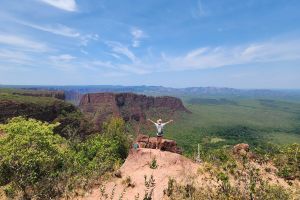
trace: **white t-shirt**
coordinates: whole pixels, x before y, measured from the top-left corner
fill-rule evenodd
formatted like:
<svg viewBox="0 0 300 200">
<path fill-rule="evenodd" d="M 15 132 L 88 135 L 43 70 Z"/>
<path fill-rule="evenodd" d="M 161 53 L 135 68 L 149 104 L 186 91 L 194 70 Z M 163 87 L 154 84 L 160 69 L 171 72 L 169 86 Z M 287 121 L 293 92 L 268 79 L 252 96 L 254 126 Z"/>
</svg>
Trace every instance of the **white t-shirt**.
<svg viewBox="0 0 300 200">
<path fill-rule="evenodd" d="M 163 129 L 166 123 L 160 123 L 162 124 L 155 123 L 155 125 L 157 129 L 157 135 L 159 136 L 163 135 Z"/>
</svg>

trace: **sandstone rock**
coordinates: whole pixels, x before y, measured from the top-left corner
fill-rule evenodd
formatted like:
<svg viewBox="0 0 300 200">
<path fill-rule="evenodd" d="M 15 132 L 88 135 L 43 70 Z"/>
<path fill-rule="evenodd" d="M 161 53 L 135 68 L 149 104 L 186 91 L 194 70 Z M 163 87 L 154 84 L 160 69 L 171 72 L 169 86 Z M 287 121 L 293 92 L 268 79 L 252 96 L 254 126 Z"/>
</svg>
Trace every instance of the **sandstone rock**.
<svg viewBox="0 0 300 200">
<path fill-rule="evenodd" d="M 233 147 L 233 153 L 237 155 L 242 155 L 247 154 L 248 151 L 249 153 L 249 145 L 244 143 L 240 143 L 242 144 L 238 144 Z"/>
<path fill-rule="evenodd" d="M 146 148 L 155 149 L 156 147 L 157 141 L 156 137 L 150 137 L 146 135 L 141 134 L 137 136 L 136 143 L 142 148 Z M 175 153 L 182 154 L 182 152 L 181 148 L 179 148 L 174 140 L 162 139 L 161 148 L 162 151 L 167 151 Z"/>
<path fill-rule="evenodd" d="M 114 172 L 114 176 L 118 178 L 122 178 L 122 175 L 120 170 L 118 170 Z"/>
<path fill-rule="evenodd" d="M 168 116 L 172 116 L 176 111 L 190 112 L 184 106 L 181 100 L 177 98 L 173 97 L 166 96 L 162 97 L 155 97 L 149 96 L 130 93 L 110 93 L 107 92 L 103 93 L 98 93 L 84 94 L 79 104 L 79 107 L 84 114 L 94 123 L 95 127 L 100 128 L 103 122 L 108 119 L 112 116 L 118 116 L 122 117 L 126 121 L 132 121 L 138 123 L 144 123 L 146 120 L 146 116 L 153 116 L 149 112 L 155 113 L 155 115 L 162 116 L 160 115 Z"/>
</svg>

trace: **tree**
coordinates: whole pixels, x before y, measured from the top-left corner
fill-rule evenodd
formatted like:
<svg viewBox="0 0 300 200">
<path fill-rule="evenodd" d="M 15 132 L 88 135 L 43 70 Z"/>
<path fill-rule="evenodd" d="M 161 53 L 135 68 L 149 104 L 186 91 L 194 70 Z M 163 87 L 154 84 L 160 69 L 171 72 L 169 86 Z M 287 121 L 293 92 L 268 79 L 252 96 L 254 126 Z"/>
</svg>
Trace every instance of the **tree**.
<svg viewBox="0 0 300 200">
<path fill-rule="evenodd" d="M 126 128 L 125 123 L 123 119 L 119 117 L 113 117 L 108 121 L 103 124 L 103 136 L 111 139 L 112 140 L 116 141 L 118 146 L 119 152 L 119 153 L 123 159 L 127 157 L 129 148 L 130 146 L 130 142 L 128 133 L 126 132 Z"/>
<path fill-rule="evenodd" d="M 5 185 L 14 188 L 14 191 L 21 190 L 24 199 L 28 199 L 34 197 L 48 199 L 54 196 L 56 196 L 59 191 L 54 186 L 58 184 L 60 172 L 64 170 L 65 161 L 67 149 L 65 139 L 60 136 L 53 133 L 53 129 L 59 125 L 57 124 L 50 124 L 31 119 L 26 119 L 22 117 L 18 117 L 11 119 L 6 125 L 0 125 L 0 129 L 5 133 L 0 139 L 0 185 L 3 186 Z"/>
</svg>

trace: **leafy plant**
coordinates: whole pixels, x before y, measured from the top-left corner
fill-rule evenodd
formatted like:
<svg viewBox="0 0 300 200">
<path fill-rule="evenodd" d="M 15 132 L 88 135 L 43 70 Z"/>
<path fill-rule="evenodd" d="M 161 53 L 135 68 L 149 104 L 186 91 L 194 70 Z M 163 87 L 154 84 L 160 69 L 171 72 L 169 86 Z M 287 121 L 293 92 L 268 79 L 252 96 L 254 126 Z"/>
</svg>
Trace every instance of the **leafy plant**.
<svg viewBox="0 0 300 200">
<path fill-rule="evenodd" d="M 0 131 L 5 133 L 0 136 L 0 186 L 5 186 L 7 196 L 11 196 L 16 193 L 26 199 L 34 198 L 37 199 L 48 199 L 55 198 L 62 195 L 69 197 L 70 193 L 79 188 L 86 190 L 98 177 L 111 170 L 121 162 L 127 149 L 125 144 L 129 143 L 125 134 L 124 130 L 124 123 L 118 119 L 108 122 L 109 129 L 102 135 L 98 134 L 87 137 L 84 141 L 80 141 L 72 142 L 54 133 L 54 129 L 60 124 L 51 124 L 38 121 L 34 119 L 26 119 L 22 117 L 12 118 L 7 124 L 0 125 Z"/>
<path fill-rule="evenodd" d="M 155 179 L 154 179 L 152 174 L 149 179 L 147 179 L 147 175 L 145 175 L 144 178 L 144 183 L 146 188 L 143 200 L 152 200 L 152 197 L 155 185 Z"/>
<path fill-rule="evenodd" d="M 149 167 L 152 169 L 157 169 L 158 166 L 156 158 L 154 157 L 149 164 Z"/>
<path fill-rule="evenodd" d="M 11 119 L 7 125 L 0 125 L 0 129 L 5 132 L 4 136 L 0 138 L 0 185 L 5 185 L 10 184 L 16 190 L 21 189 L 24 198 L 30 198 L 33 196 L 40 198 L 50 198 L 60 192 L 55 189 L 59 181 L 60 175 L 66 167 L 66 163 L 68 151 L 66 147 L 66 140 L 59 136 L 54 134 L 53 129 L 59 124 L 51 124 L 45 123 L 32 119 L 27 120 L 21 117 Z"/>
</svg>

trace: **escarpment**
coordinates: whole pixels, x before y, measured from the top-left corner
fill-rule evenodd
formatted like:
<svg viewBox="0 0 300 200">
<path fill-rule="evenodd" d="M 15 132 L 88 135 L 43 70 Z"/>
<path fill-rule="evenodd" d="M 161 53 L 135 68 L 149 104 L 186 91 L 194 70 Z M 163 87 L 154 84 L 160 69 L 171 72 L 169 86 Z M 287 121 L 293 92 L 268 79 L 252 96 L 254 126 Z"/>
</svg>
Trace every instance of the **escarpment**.
<svg viewBox="0 0 300 200">
<path fill-rule="evenodd" d="M 190 113 L 184 106 L 181 100 L 177 98 L 168 96 L 156 97 L 137 94 L 131 93 L 91 93 L 83 95 L 83 96 L 80 102 L 79 107 L 84 114 L 94 123 L 96 127 L 100 127 L 103 121 L 107 120 L 110 116 L 118 116 L 122 117 L 126 121 L 131 121 L 140 123 L 144 123 L 147 117 L 172 117 L 172 115 L 178 112 L 183 112 Z"/>
</svg>

